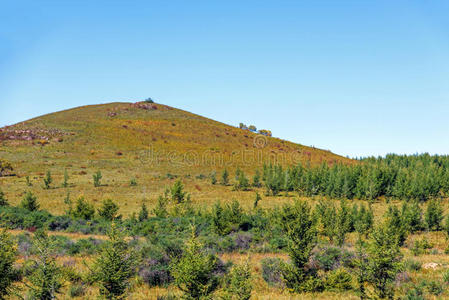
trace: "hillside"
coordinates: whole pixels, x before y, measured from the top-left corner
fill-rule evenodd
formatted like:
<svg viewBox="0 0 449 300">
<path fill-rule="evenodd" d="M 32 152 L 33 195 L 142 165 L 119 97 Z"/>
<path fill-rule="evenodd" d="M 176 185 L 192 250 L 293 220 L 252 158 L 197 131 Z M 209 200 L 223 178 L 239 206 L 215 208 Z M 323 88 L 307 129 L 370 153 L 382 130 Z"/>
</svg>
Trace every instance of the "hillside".
<svg viewBox="0 0 449 300">
<path fill-rule="evenodd" d="M 0 129 L 0 156 L 13 164 L 17 177 L 1 178 L 3 185 L 15 185 L 13 189 L 17 191 L 11 198 L 19 201 L 24 190 L 28 188 L 25 184 L 25 176 L 29 176 L 34 182 L 32 188 L 40 197 L 47 198 L 41 188 L 43 175 L 50 170 L 55 178 L 55 186 L 59 185 L 66 168 L 71 182 L 78 187 L 72 193 L 90 195 L 95 202 L 105 197 L 124 198 L 133 203 L 140 203 L 143 199 L 154 198 L 175 176 L 183 177 L 188 187 L 189 179 L 206 178 L 213 172 L 219 173 L 226 167 L 232 175 L 237 166 L 251 175 L 265 163 L 270 162 L 286 165 L 301 163 L 305 165 L 316 165 L 325 161 L 331 164 L 338 162 L 350 163 L 350 160 L 326 151 L 297 144 L 276 138 L 263 136 L 164 105 L 141 102 L 137 103 L 113 103 L 79 107 L 46 115 Z M 101 169 L 105 186 L 95 190 L 91 185 L 92 174 Z M 66 192 L 59 188 L 52 192 L 51 204 L 55 196 L 63 198 Z M 216 199 L 223 191 L 214 192 L 221 186 L 214 189 L 207 187 Z M 139 186 L 130 188 L 129 183 L 132 178 L 136 178 Z M 196 183 L 192 186 L 197 191 L 205 189 Z M 212 197 L 203 191 L 199 197 Z M 42 205 L 46 207 L 50 204 L 46 200 Z M 205 186 L 208 180 L 204 179 Z"/>
</svg>

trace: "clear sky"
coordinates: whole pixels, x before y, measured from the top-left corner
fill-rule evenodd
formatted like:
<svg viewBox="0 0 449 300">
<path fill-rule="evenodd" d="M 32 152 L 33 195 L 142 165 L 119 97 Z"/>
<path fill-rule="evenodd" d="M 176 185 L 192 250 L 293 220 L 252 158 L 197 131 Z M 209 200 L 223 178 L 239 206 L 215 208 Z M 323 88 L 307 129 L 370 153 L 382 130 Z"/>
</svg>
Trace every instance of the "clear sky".
<svg viewBox="0 0 449 300">
<path fill-rule="evenodd" d="M 331 150 L 336 153 L 350 156 L 383 155 L 387 153 L 449 153 L 449 1 L 334 1 L 245 1 L 169 1 L 98 1 L 34 1 L 6 0 L 0 2 L 0 126 L 11 124 L 43 114 L 76 106 L 117 101 L 136 101 L 151 97 L 161 103 L 180 108 L 233 125 L 241 122 L 272 130 L 274 135 L 288 140 Z"/>
</svg>

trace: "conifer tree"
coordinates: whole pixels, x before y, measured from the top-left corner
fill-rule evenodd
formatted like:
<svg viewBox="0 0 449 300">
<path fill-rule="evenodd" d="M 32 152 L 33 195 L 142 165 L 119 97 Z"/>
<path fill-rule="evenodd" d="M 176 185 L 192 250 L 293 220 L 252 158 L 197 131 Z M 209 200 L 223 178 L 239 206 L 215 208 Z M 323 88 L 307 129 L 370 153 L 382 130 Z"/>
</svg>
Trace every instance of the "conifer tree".
<svg viewBox="0 0 449 300">
<path fill-rule="evenodd" d="M 7 206 L 9 205 L 4 193 L 1 189 L 0 187 L 0 206 Z"/>
<path fill-rule="evenodd" d="M 17 254 L 17 246 L 11 236 L 5 229 L 0 232 L 0 300 L 7 299 L 13 290 L 12 285 L 16 278 L 17 272 L 14 267 L 15 262 Z"/>
<path fill-rule="evenodd" d="M 202 245 L 198 240 L 196 236 L 195 230 L 193 227 L 191 236 L 187 243 L 182 257 L 174 261 L 171 265 L 171 273 L 174 279 L 176 286 L 183 292 L 186 299 L 208 299 L 211 294 L 217 289 L 219 281 L 217 275 L 213 274 L 217 263 L 217 257 L 206 252 Z"/>
<path fill-rule="evenodd" d="M 109 239 L 101 250 L 99 256 L 93 264 L 91 278 L 99 284 L 101 294 L 108 299 L 126 299 L 126 292 L 131 285 L 131 280 L 135 275 L 137 271 L 137 266 L 139 261 L 139 257 L 133 248 L 125 241 L 123 233 L 117 228 L 116 224 L 113 223 L 108 234 Z"/>
<path fill-rule="evenodd" d="M 37 201 L 37 197 L 33 195 L 34 194 L 30 191 L 27 191 L 25 194 L 23 199 L 22 200 L 20 205 L 21 207 L 30 211 L 35 211 L 39 209 L 39 205 Z"/>
<path fill-rule="evenodd" d="M 427 228 L 430 231 L 436 231 L 441 230 L 441 222 L 443 219 L 443 210 L 441 204 L 438 200 L 434 199 L 430 201 L 429 201 L 425 214 L 425 220 Z"/>
<path fill-rule="evenodd" d="M 229 174 L 226 168 L 225 168 L 223 172 L 222 173 L 221 184 L 225 186 L 227 186 L 229 183 Z"/>
<path fill-rule="evenodd" d="M 31 274 L 28 276 L 30 291 L 34 298 L 44 300 L 56 299 L 56 295 L 59 293 L 63 286 L 64 278 L 64 271 L 56 262 L 56 257 L 54 249 L 54 245 L 44 230 L 39 230 L 35 232 L 33 239 L 33 249 L 36 254 L 32 262 L 33 266 Z"/>
<path fill-rule="evenodd" d="M 51 172 L 49 171 L 47 171 L 46 176 L 43 180 L 44 182 L 44 188 L 46 189 L 50 189 L 50 186 L 53 180 L 52 179 Z"/>
</svg>

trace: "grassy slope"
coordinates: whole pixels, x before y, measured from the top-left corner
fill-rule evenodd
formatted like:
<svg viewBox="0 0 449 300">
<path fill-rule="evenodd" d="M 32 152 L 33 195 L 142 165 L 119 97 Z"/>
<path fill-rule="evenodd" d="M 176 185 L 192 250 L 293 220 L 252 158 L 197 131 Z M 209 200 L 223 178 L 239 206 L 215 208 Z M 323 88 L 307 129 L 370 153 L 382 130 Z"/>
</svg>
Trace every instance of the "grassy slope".
<svg viewBox="0 0 449 300">
<path fill-rule="evenodd" d="M 62 200 L 69 189 L 73 198 L 83 194 L 89 201 L 97 203 L 106 198 L 111 198 L 119 202 L 125 215 L 133 212 L 145 200 L 151 207 L 160 192 L 174 181 L 167 178 L 168 173 L 182 177 L 195 203 L 207 205 L 218 200 L 228 201 L 234 198 L 241 200 L 243 205 L 250 205 L 255 192 L 232 192 L 229 187 L 212 186 L 209 179 L 199 180 L 195 177 L 201 174 L 208 176 L 213 171 L 220 172 L 226 167 L 232 175 L 238 166 L 250 175 L 265 162 L 272 161 L 287 165 L 300 162 L 313 165 L 326 161 L 331 164 L 337 162 L 352 163 L 348 159 L 323 150 L 300 145 L 274 138 L 265 137 L 184 111 L 159 104 L 153 105 L 158 109 L 146 110 L 133 103 L 112 103 L 100 105 L 84 106 L 42 116 L 3 129 L 7 136 L 17 134 L 17 130 L 30 130 L 49 139 L 49 143 L 43 146 L 36 139 L 31 141 L 19 140 L 3 140 L 0 145 L 0 157 L 13 162 L 18 177 L 0 178 L 1 185 L 11 203 L 18 204 L 25 190 L 30 189 L 37 195 L 42 207 L 56 213 L 63 211 Z M 47 169 L 51 171 L 54 177 L 53 190 L 42 190 L 42 180 Z M 92 182 L 92 174 L 99 169 L 103 174 L 102 187 L 94 188 Z M 68 189 L 60 188 L 65 168 L 68 172 L 70 185 Z M 30 176 L 34 186 L 26 187 L 25 176 Z M 129 183 L 132 178 L 137 178 L 138 185 L 132 188 Z"/>
</svg>

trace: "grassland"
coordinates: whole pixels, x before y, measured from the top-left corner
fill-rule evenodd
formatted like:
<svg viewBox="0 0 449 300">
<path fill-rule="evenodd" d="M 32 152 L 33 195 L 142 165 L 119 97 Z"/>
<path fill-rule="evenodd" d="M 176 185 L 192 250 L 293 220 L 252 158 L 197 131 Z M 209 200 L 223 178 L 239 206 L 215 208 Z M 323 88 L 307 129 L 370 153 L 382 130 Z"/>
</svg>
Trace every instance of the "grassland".
<svg viewBox="0 0 449 300">
<path fill-rule="evenodd" d="M 145 103 L 113 103 L 101 105 L 85 106 L 46 115 L 2 129 L 5 137 L 14 136 L 16 139 L 4 139 L 0 143 L 0 157 L 12 162 L 17 176 L 0 178 L 0 184 L 12 205 L 19 203 L 25 190 L 30 190 L 37 195 L 42 208 L 54 213 L 61 213 L 64 209 L 61 203 L 69 190 L 73 198 L 82 195 L 96 205 L 107 197 L 119 202 L 124 216 L 136 211 L 143 201 L 150 207 L 154 205 L 158 195 L 178 177 L 182 179 L 190 193 L 195 204 L 208 206 L 218 200 L 226 201 L 237 199 L 246 207 L 252 204 L 254 192 L 232 192 L 230 188 L 210 184 L 209 175 L 216 171 L 218 180 L 223 169 L 228 169 L 232 178 L 236 168 L 241 168 L 250 176 L 265 163 L 270 162 L 286 165 L 301 163 L 315 165 L 325 161 L 331 164 L 338 162 L 355 163 L 350 160 L 327 151 L 300 145 L 275 138 L 263 136 L 160 104 L 152 104 L 150 109 L 145 109 Z M 49 190 L 43 190 L 43 179 L 47 171 L 51 171 L 54 182 Z M 103 173 L 102 186 L 97 188 L 93 186 L 92 175 L 99 170 Z M 268 207 L 286 200 L 273 198 L 261 205 Z M 65 169 L 69 176 L 69 187 L 61 188 Z M 34 133 L 36 137 L 30 140 L 23 140 L 23 136 L 29 136 Z M 129 181 L 135 177 L 138 186 L 131 186 Z M 26 176 L 30 177 L 32 186 L 27 186 Z"/>
</svg>

